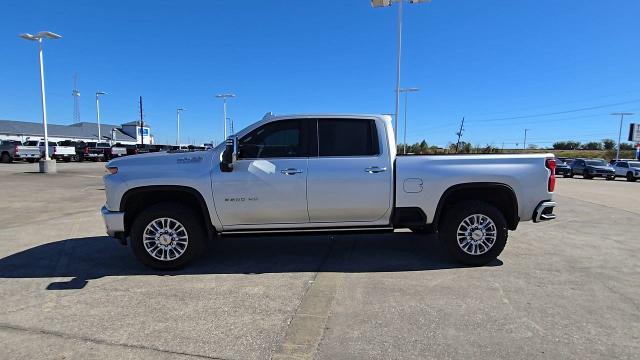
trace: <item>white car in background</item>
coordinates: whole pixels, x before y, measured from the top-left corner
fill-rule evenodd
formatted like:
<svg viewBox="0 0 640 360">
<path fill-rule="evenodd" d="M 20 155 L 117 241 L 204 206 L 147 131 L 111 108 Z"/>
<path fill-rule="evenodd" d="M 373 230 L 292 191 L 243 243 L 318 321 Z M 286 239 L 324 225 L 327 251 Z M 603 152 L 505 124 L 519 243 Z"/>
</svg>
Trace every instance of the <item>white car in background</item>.
<svg viewBox="0 0 640 360">
<path fill-rule="evenodd" d="M 611 166 L 614 168 L 616 177 L 626 177 L 627 181 L 634 182 L 640 178 L 640 161 L 617 161 Z"/>
</svg>

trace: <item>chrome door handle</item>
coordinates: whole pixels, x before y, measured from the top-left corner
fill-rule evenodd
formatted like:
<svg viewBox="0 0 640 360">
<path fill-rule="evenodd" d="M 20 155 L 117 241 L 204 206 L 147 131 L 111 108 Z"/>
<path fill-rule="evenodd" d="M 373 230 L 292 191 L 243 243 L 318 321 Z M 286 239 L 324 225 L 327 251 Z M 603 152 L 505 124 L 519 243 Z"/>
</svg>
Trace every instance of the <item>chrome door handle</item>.
<svg viewBox="0 0 640 360">
<path fill-rule="evenodd" d="M 366 168 L 365 169 L 364 171 L 370 173 L 378 173 L 386 171 L 388 169 L 385 167 L 380 167 L 375 166 Z"/>
<path fill-rule="evenodd" d="M 303 173 L 303 170 L 301 170 L 293 168 L 290 168 L 279 171 L 282 172 L 280 173 L 287 175 L 291 175 Z"/>
</svg>

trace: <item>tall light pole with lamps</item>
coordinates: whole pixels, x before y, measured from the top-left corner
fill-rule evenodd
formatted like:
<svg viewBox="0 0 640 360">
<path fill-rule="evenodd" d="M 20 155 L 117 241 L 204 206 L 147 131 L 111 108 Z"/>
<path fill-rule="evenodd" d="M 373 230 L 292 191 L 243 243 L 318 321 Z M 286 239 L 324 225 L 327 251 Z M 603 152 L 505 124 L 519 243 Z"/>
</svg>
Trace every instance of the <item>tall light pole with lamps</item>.
<svg viewBox="0 0 640 360">
<path fill-rule="evenodd" d="M 231 93 L 228 93 L 224 94 L 220 94 L 216 95 L 216 98 L 222 98 L 223 100 L 223 111 L 224 131 L 224 139 L 226 142 L 227 136 L 227 98 L 232 98 L 236 97 L 236 95 Z"/>
<path fill-rule="evenodd" d="M 400 96 L 401 53 L 402 51 L 402 30 L 403 26 L 402 22 L 403 18 L 403 5 L 406 0 L 371 0 L 371 4 L 374 8 L 381 7 L 386 7 L 390 6 L 394 3 L 398 3 L 397 28 L 397 50 L 396 55 L 397 59 L 396 70 L 396 79 L 395 102 L 395 133 L 397 139 L 398 116 L 399 112 Z M 426 2 L 430 2 L 432 0 L 408 0 L 409 4 L 414 4 Z"/>
<path fill-rule="evenodd" d="M 186 111 L 186 109 L 182 108 L 178 108 L 176 109 L 177 123 L 177 130 L 176 141 L 176 145 L 180 146 L 180 113 L 184 111 Z"/>
<path fill-rule="evenodd" d="M 407 142 L 406 144 L 407 124 L 407 117 L 408 93 L 411 92 L 416 92 L 420 90 L 419 88 L 414 87 L 412 88 L 408 88 L 400 89 L 400 92 L 404 92 L 405 93 L 404 114 L 404 122 L 403 133 L 404 131 L 403 140 L 403 154 L 406 154 L 406 150 Z"/>
<path fill-rule="evenodd" d="M 108 93 L 100 91 L 96 91 L 96 115 L 98 131 L 98 139 L 99 143 L 102 140 L 101 135 L 100 113 L 99 101 L 99 97 L 102 95 L 106 95 Z"/>
<path fill-rule="evenodd" d="M 620 118 L 620 123 L 618 140 L 617 147 L 616 156 L 616 160 L 620 158 L 620 149 L 621 135 L 623 122 L 624 116 L 627 116 L 634 115 L 634 113 L 626 112 L 615 112 L 610 114 L 611 115 L 618 116 L 619 114 Z"/>
<path fill-rule="evenodd" d="M 39 167 L 40 172 L 47 173 L 56 173 L 55 160 L 53 162 L 49 156 L 46 106 L 45 86 L 43 57 L 43 47 L 42 42 L 44 38 L 50 39 L 52 40 L 61 38 L 61 36 L 52 32 L 47 31 L 43 31 L 34 35 L 26 33 L 20 35 L 21 38 L 32 41 L 37 41 L 38 45 L 39 55 L 40 79 L 41 91 L 41 102 L 43 118 L 45 158 L 40 162 Z"/>
</svg>

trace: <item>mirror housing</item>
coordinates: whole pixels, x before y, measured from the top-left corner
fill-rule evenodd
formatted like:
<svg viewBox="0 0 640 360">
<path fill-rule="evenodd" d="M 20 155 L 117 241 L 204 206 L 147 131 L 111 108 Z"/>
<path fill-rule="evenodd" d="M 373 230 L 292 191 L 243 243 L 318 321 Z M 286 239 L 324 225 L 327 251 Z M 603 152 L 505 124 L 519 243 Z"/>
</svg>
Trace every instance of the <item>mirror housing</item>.
<svg viewBox="0 0 640 360">
<path fill-rule="evenodd" d="M 224 151 L 222 154 L 222 160 L 220 164 L 221 171 L 226 172 L 231 172 L 233 169 L 233 164 L 236 160 L 237 156 L 237 137 L 234 136 L 227 139 L 226 142 L 226 146 Z"/>
</svg>

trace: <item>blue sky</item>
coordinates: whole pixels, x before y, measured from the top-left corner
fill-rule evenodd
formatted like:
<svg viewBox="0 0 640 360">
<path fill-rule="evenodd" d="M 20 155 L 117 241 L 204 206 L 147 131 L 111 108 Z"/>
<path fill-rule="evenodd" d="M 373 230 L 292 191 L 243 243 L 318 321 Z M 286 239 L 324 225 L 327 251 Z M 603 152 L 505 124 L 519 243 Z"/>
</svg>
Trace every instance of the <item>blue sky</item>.
<svg viewBox="0 0 640 360">
<path fill-rule="evenodd" d="M 110 93 L 101 100 L 102 122 L 118 124 L 138 118 L 137 97 L 144 96 L 146 121 L 151 122 L 157 141 L 175 142 L 175 108 L 188 108 L 181 118 L 182 139 L 200 142 L 222 138 L 222 103 L 213 96 L 222 92 L 235 92 L 238 97 L 230 101 L 229 114 L 241 128 L 271 111 L 277 114 L 320 112 L 390 113 L 394 111 L 396 7 L 372 9 L 368 0 L 321 1 L 250 0 L 240 1 L 91 1 L 49 2 L 4 0 L 0 8 L 0 119 L 41 121 L 36 45 L 18 38 L 18 33 L 48 30 L 63 34 L 63 39 L 45 43 L 45 63 L 49 120 L 58 124 L 73 123 L 73 74 L 78 73 L 82 121 L 95 121 L 94 93 L 97 89 Z M 640 0 L 595 1 L 560 0 L 433 0 L 431 4 L 406 5 L 402 86 L 422 88 L 409 96 L 408 142 L 426 139 L 428 143 L 442 146 L 454 140 L 461 117 L 466 116 L 464 139 L 475 144 L 514 145 L 522 142 L 523 129 L 530 128 L 529 141 L 543 146 L 560 139 L 596 140 L 617 137 L 618 120 L 607 114 L 613 111 L 640 111 L 640 28 L 637 21 L 640 10 Z M 630 118 L 640 122 L 640 114 Z"/>
</svg>

